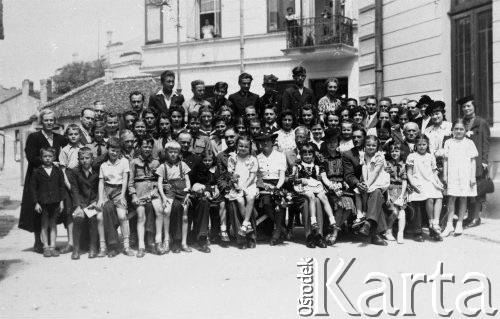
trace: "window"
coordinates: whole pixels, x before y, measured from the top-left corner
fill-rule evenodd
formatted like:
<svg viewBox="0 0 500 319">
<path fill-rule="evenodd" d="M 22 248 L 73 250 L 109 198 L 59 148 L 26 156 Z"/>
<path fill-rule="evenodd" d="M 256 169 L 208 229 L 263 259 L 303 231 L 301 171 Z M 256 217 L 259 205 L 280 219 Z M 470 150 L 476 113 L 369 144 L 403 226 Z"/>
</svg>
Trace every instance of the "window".
<svg viewBox="0 0 500 319">
<path fill-rule="evenodd" d="M 283 31 L 285 30 L 285 17 L 287 14 L 287 8 L 291 7 L 295 15 L 297 16 L 297 13 L 295 9 L 295 0 L 267 0 L 267 20 L 268 32 Z"/>
<path fill-rule="evenodd" d="M 200 38 L 203 39 L 208 39 L 221 36 L 221 9 L 220 0 L 199 0 L 200 7 L 199 14 Z"/>
<path fill-rule="evenodd" d="M 452 90 L 452 101 L 464 96 L 474 94 L 476 102 L 476 113 L 492 124 L 493 120 L 493 74 L 492 51 L 492 10 L 490 4 L 484 5 L 485 1 L 479 0 L 468 1 L 456 0 L 452 3 L 451 19 L 452 33 Z M 452 112 L 453 119 L 461 115 L 460 111 L 456 105 L 452 108 Z"/>
<path fill-rule="evenodd" d="M 160 43 L 163 42 L 163 5 L 155 3 L 159 1 L 149 0 L 145 0 L 145 19 L 146 23 L 145 32 L 145 40 L 146 44 Z"/>
</svg>

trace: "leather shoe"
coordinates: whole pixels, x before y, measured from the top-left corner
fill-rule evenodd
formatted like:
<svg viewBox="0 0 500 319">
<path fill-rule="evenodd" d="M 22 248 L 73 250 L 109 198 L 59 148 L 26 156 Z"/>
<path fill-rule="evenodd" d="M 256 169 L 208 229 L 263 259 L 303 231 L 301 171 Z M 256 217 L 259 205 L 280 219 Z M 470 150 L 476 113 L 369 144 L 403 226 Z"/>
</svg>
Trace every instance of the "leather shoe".
<svg viewBox="0 0 500 319">
<path fill-rule="evenodd" d="M 34 247 L 33 248 L 34 252 L 39 254 L 43 254 L 44 250 L 43 248 L 43 244 L 41 243 L 35 243 Z"/>
<path fill-rule="evenodd" d="M 96 258 L 97 256 L 97 252 L 93 249 L 92 248 L 89 252 L 88 257 L 89 259 Z"/>
<path fill-rule="evenodd" d="M 479 226 L 481 223 L 481 219 L 479 218 L 476 218 L 472 219 L 469 223 L 465 224 L 464 223 L 464 228 L 471 228 Z"/>
<path fill-rule="evenodd" d="M 138 258 L 143 258 L 145 255 L 145 248 L 139 248 L 137 253 L 136 256 Z"/>
<path fill-rule="evenodd" d="M 118 255 L 118 251 L 116 249 L 112 249 L 108 251 L 108 256 L 109 258 L 113 258 L 117 256 Z"/>
<path fill-rule="evenodd" d="M 316 246 L 314 236 L 311 234 L 307 236 L 306 241 L 306 247 L 311 248 L 315 248 Z"/>
<path fill-rule="evenodd" d="M 416 236 L 415 234 L 414 240 L 417 242 L 424 242 L 424 239 L 422 235 L 421 234 L 417 234 Z"/>
<path fill-rule="evenodd" d="M 253 241 L 249 241 L 247 244 L 247 247 L 252 249 L 256 248 L 256 243 L 252 240 Z"/>
<path fill-rule="evenodd" d="M 78 251 L 74 250 L 72 253 L 71 258 L 72 260 L 76 260 L 80 259 L 80 255 Z"/>
<path fill-rule="evenodd" d="M 202 244 L 201 243 L 200 248 L 199 250 L 204 253 L 210 253 L 211 251 L 207 244 L 205 243 L 206 244 Z"/>
<path fill-rule="evenodd" d="M 247 245 L 243 243 L 239 243 L 241 244 L 238 244 L 238 248 L 242 250 L 243 250 L 247 249 Z"/>
<path fill-rule="evenodd" d="M 281 239 L 277 238 L 273 238 L 275 237 L 271 238 L 270 243 L 269 242 L 270 246 L 275 246 L 281 243 L 282 241 Z"/>
<path fill-rule="evenodd" d="M 375 235 L 371 237 L 371 243 L 375 245 L 386 246 L 389 244 L 378 235 Z"/>
<path fill-rule="evenodd" d="M 367 237 L 370 235 L 370 224 L 367 222 L 366 221 L 360 229 L 359 232 L 360 235 Z"/>
<path fill-rule="evenodd" d="M 61 254 L 64 254 L 69 253 L 73 251 L 73 246 L 71 245 L 66 245 L 66 246 L 59 250 L 60 255 Z"/>
<path fill-rule="evenodd" d="M 327 248 L 327 244 L 324 238 L 321 234 L 317 234 L 315 240 L 316 240 L 315 245 L 320 248 Z"/>
</svg>

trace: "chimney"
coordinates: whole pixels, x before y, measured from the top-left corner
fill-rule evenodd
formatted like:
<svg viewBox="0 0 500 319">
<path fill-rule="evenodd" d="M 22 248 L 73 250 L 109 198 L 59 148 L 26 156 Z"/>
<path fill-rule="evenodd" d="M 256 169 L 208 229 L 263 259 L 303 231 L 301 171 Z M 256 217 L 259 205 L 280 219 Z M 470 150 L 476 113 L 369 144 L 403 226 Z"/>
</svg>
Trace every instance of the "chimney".
<svg viewBox="0 0 500 319">
<path fill-rule="evenodd" d="M 42 105 L 47 103 L 52 92 L 52 81 L 49 79 L 43 79 L 41 80 L 40 81 L 40 97 L 41 103 Z"/>
<path fill-rule="evenodd" d="M 111 45 L 112 43 L 112 39 L 113 31 L 108 31 L 106 32 L 107 40 L 107 45 Z"/>
<path fill-rule="evenodd" d="M 34 89 L 33 88 L 33 82 L 27 79 L 24 79 L 22 83 L 22 96 L 26 96 L 25 97 L 29 95 L 29 93 L 32 93 Z"/>
</svg>

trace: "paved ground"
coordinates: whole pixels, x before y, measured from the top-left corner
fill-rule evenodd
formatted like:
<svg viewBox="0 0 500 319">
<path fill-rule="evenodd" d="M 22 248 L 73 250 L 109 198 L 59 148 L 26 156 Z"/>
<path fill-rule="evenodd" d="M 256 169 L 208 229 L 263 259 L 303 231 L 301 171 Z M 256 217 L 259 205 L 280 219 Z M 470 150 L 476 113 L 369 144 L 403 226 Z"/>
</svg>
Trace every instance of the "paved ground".
<svg viewBox="0 0 500 319">
<path fill-rule="evenodd" d="M 460 292 L 476 287 L 475 283 L 461 284 L 465 273 L 474 271 L 483 273 L 490 278 L 493 305 L 500 309 L 500 273 L 497 268 L 500 263 L 500 220 L 485 219 L 482 226 L 465 232 L 461 237 L 445 239 L 444 243 L 417 243 L 409 240 L 403 245 L 391 243 L 389 247 L 378 247 L 364 244 L 358 241 L 344 240 L 332 248 L 311 250 L 301 244 L 291 243 L 273 248 L 262 242 L 255 250 L 241 251 L 235 248 L 223 248 L 212 245 L 212 253 L 207 255 L 196 251 L 190 254 L 156 256 L 148 255 L 142 260 L 121 255 L 113 259 L 108 258 L 89 260 L 85 254 L 80 261 L 71 261 L 69 254 L 56 258 L 45 258 L 31 251 L 32 235 L 17 228 L 21 189 L 17 176 L 0 175 L 0 195 L 9 195 L 13 201 L 9 206 L 0 207 L 0 318 L 35 317 L 107 317 L 111 318 L 134 317 L 264 318 L 284 318 L 297 317 L 297 301 L 300 285 L 297 276 L 299 270 L 296 265 L 300 258 L 314 257 L 321 263 L 328 257 L 334 269 L 340 257 L 347 261 L 357 259 L 340 284 L 353 301 L 363 292 L 378 287 L 379 284 L 364 284 L 365 275 L 373 271 L 384 272 L 393 280 L 395 307 L 402 308 L 402 272 L 433 274 L 438 261 L 443 261 L 445 271 L 456 275 L 455 284 L 445 283 L 444 306 L 454 309 L 453 317 L 459 315 L 454 305 L 455 299 Z M 415 287 L 415 310 L 418 318 L 436 317 L 431 306 L 432 284 Z M 331 316 L 338 318 L 348 317 L 330 297 L 327 307 Z M 65 239 L 65 231 L 60 229 L 58 241 L 62 245 Z M 472 299 L 471 306 L 478 305 L 479 298 Z M 381 303 L 379 298 L 374 300 L 374 307 Z"/>
</svg>

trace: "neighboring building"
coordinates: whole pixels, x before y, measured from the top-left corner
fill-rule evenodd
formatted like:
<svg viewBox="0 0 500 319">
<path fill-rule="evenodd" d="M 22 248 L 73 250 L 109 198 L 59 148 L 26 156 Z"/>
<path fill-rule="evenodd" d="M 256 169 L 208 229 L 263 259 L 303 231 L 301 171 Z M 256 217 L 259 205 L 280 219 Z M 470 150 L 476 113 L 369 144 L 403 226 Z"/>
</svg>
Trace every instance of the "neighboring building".
<svg viewBox="0 0 500 319">
<path fill-rule="evenodd" d="M 251 90 L 259 94 L 263 94 L 262 81 L 263 75 L 272 73 L 278 77 L 280 91 L 292 83 L 291 69 L 299 64 L 308 70 L 306 85 L 314 90 L 318 99 L 324 95 L 325 91 L 323 84 L 325 79 L 334 76 L 340 78 L 340 93 L 358 97 L 357 35 L 357 1 L 312 0 L 308 1 L 290 0 L 253 0 L 244 2 L 244 70 L 253 75 L 254 81 Z M 180 2 L 179 12 L 180 32 L 180 41 L 181 83 L 186 97 L 190 98 L 190 81 L 203 78 L 209 88 L 219 80 L 229 83 L 229 94 L 238 91 L 237 79 L 240 72 L 240 12 L 239 1 L 229 0 L 186 0 Z M 147 73 L 157 76 L 166 69 L 176 70 L 177 54 L 176 1 L 171 1 L 171 6 L 155 6 L 151 0 L 146 0 L 145 43 L 141 52 L 123 52 L 118 44 L 108 44 L 110 66 L 116 77 L 127 76 L 136 73 Z M 287 30 L 284 19 L 288 6 L 293 8 L 301 27 Z M 206 22 L 212 27 L 213 33 L 205 33 L 201 30 Z"/>
</svg>

